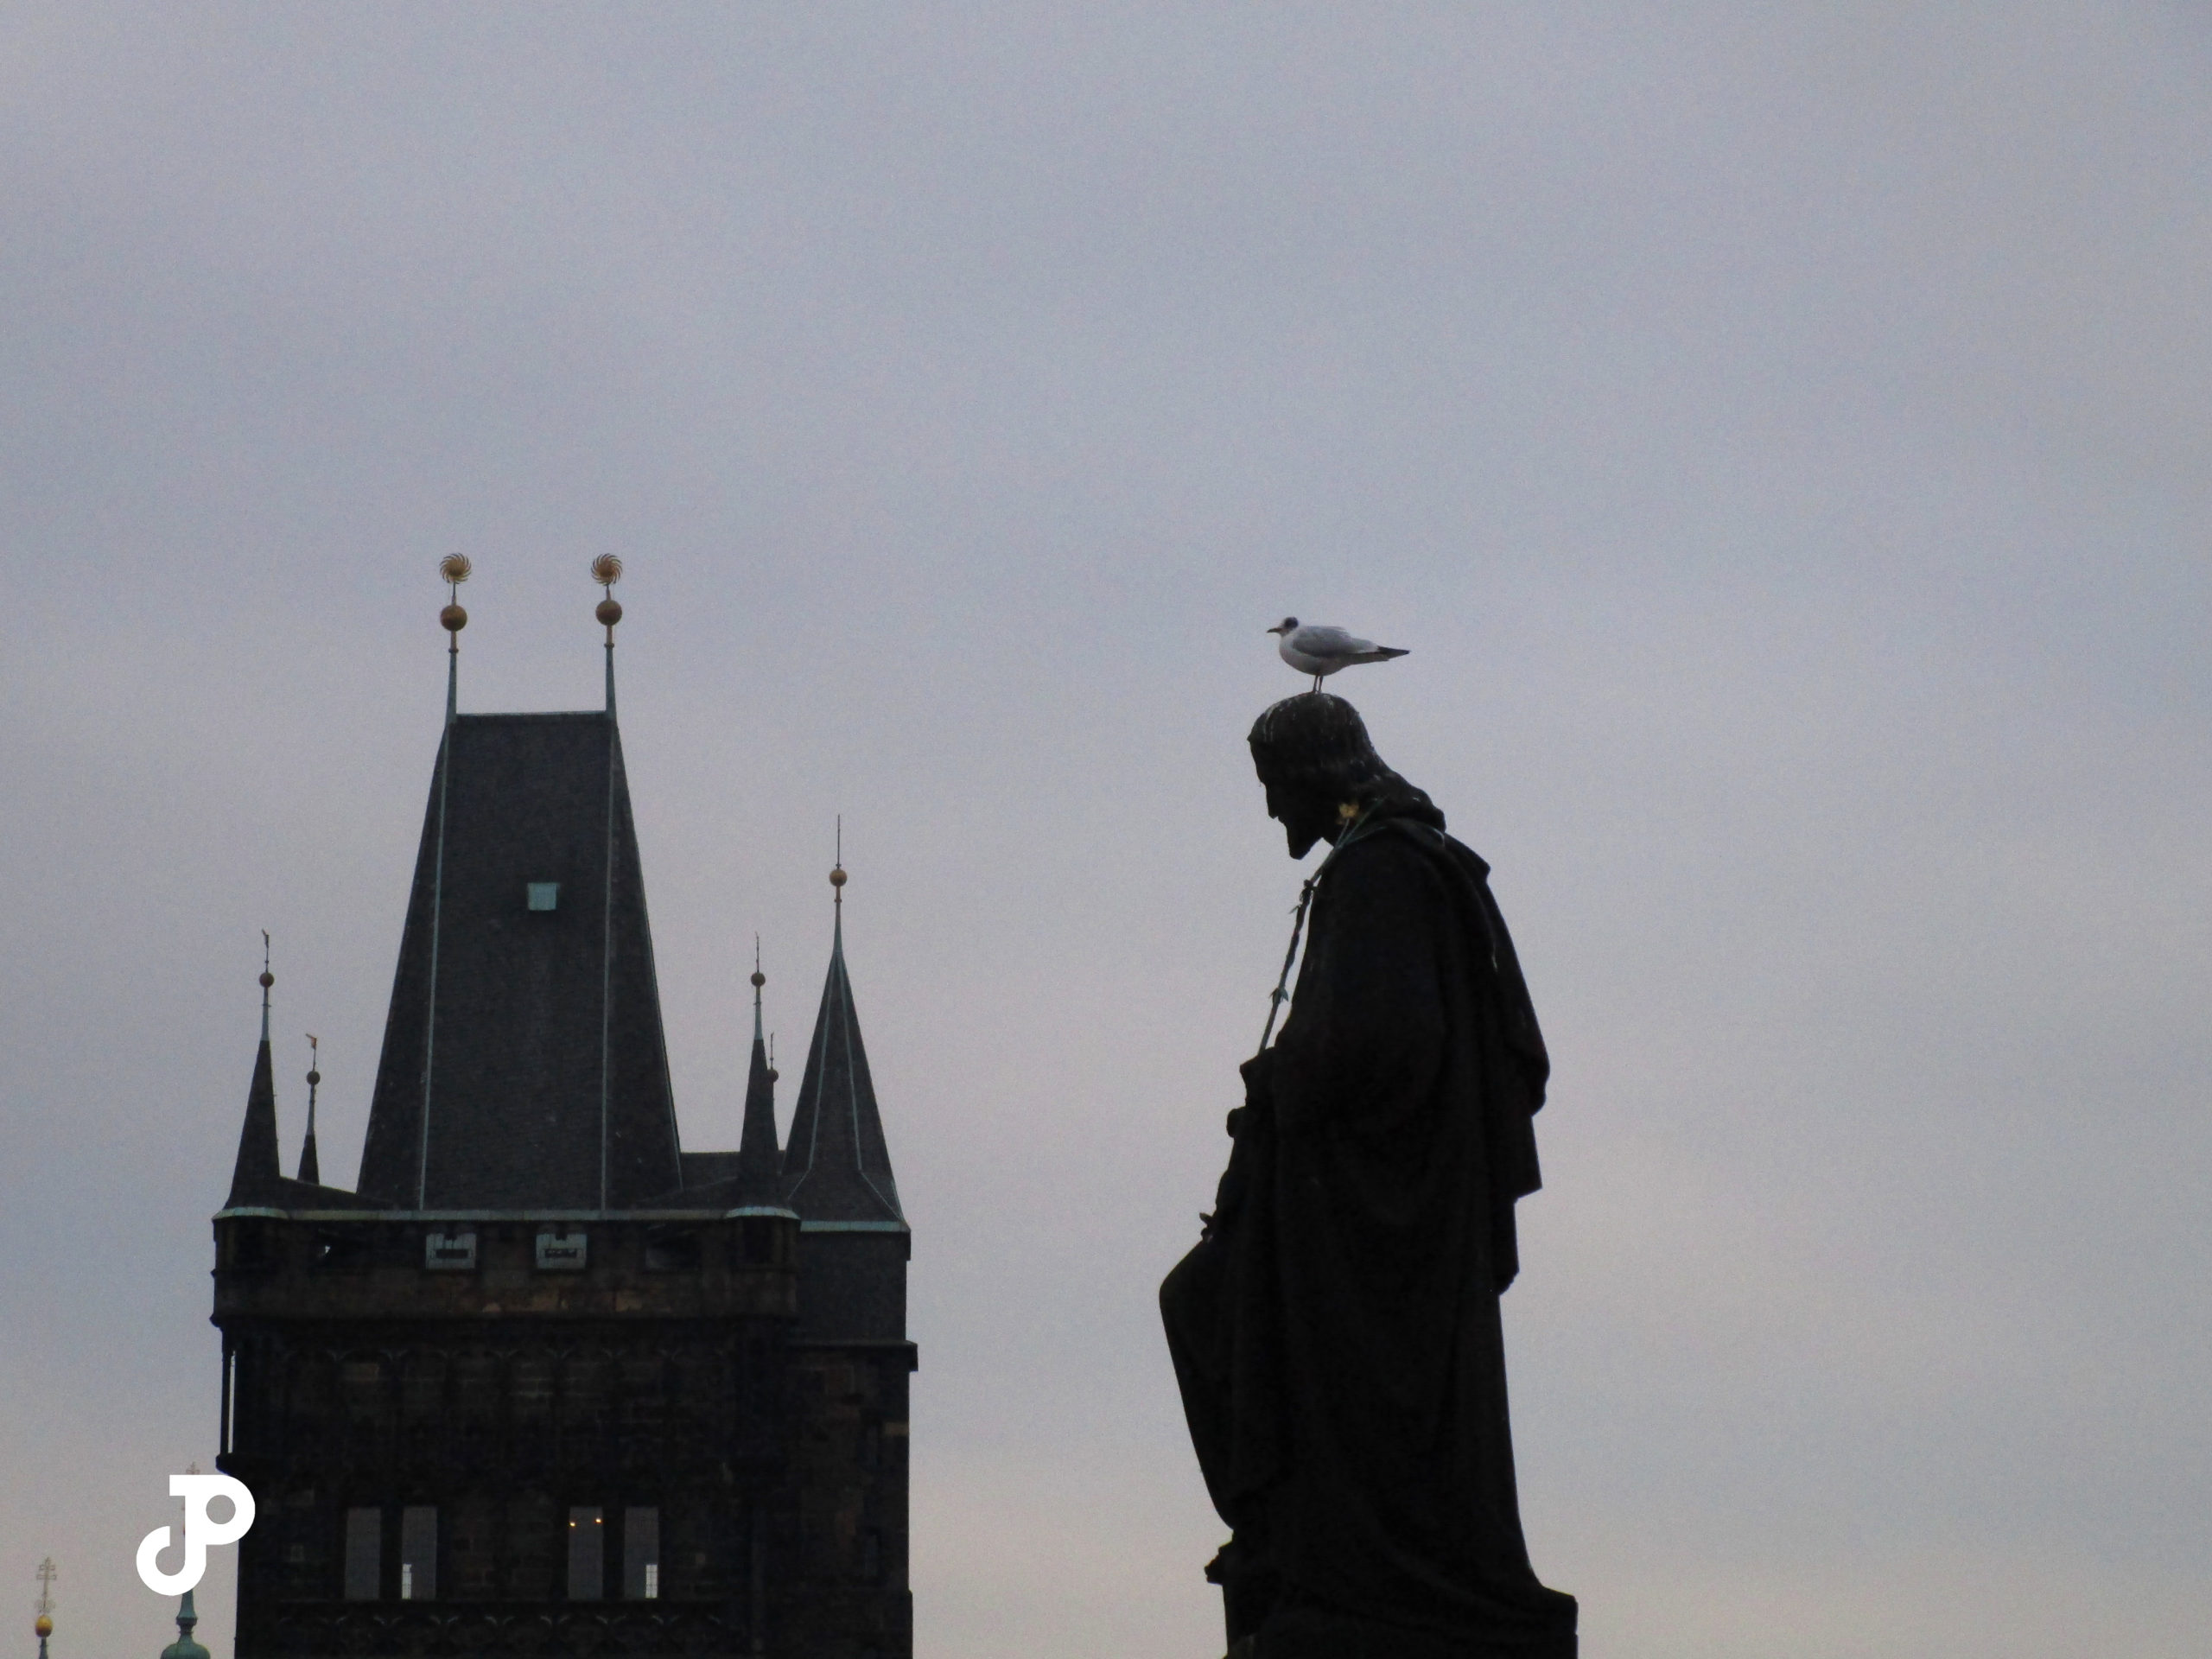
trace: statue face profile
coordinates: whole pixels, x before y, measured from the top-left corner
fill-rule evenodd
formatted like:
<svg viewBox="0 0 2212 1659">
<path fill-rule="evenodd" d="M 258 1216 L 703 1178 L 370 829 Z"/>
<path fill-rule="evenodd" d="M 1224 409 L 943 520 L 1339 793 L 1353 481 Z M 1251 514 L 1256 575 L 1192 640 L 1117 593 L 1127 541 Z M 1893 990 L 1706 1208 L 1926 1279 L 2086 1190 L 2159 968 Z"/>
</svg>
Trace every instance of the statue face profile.
<svg viewBox="0 0 2212 1659">
<path fill-rule="evenodd" d="M 1268 816 L 1283 825 L 1289 856 L 1295 861 L 1305 857 L 1318 840 L 1333 840 L 1341 820 L 1336 804 L 1313 791 L 1281 782 L 1262 779 Z"/>
</svg>

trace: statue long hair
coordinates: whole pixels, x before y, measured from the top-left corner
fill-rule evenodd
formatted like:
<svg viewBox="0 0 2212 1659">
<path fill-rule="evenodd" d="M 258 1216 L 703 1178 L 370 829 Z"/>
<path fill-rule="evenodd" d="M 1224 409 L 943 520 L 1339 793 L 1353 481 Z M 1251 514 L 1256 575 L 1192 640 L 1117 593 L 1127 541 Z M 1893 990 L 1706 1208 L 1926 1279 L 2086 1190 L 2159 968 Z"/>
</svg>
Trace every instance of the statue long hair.
<svg viewBox="0 0 2212 1659">
<path fill-rule="evenodd" d="M 1351 803 L 1376 816 L 1412 817 L 1442 829 L 1445 818 L 1426 794 L 1389 767 L 1375 749 L 1359 713 L 1349 702 L 1326 692 L 1313 691 L 1293 696 L 1270 706 L 1258 717 L 1247 739 L 1260 780 L 1338 803 Z"/>
</svg>

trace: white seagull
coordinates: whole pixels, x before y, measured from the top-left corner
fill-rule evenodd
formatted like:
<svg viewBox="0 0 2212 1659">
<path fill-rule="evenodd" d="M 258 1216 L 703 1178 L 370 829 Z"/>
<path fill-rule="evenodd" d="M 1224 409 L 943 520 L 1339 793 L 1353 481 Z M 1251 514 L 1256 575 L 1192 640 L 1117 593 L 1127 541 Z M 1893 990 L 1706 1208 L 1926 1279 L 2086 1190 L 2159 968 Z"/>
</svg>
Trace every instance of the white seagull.
<svg viewBox="0 0 2212 1659">
<path fill-rule="evenodd" d="M 1266 631 L 1279 636 L 1279 655 L 1290 667 L 1313 677 L 1313 689 L 1319 691 L 1323 677 L 1348 665 L 1383 661 L 1409 654 L 1403 649 L 1376 645 L 1371 641 L 1353 636 L 1342 627 L 1323 625 L 1303 625 L 1293 615 Z"/>
</svg>

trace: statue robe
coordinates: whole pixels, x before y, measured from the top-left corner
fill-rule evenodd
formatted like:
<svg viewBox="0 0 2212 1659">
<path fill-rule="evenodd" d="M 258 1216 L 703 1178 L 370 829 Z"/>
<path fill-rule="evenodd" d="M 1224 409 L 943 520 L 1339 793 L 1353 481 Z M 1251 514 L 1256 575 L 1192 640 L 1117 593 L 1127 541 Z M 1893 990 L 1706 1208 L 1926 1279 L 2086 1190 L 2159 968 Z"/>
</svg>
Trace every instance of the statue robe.
<svg viewBox="0 0 2212 1659">
<path fill-rule="evenodd" d="M 1541 1105 L 1549 1062 L 1483 861 L 1443 833 L 1441 816 L 1424 804 L 1360 827 L 1333 855 L 1318 886 L 1293 1007 L 1276 1044 L 1246 1066 L 1247 1106 L 1231 1116 L 1236 1144 L 1205 1236 L 1161 1287 L 1162 1307 L 1194 1443 L 1215 1504 L 1236 1535 L 1211 1570 L 1228 1592 L 1231 1640 L 1257 1632 L 1257 1654 L 1573 1656 L 1575 1601 L 1538 1583 L 1529 1562 L 1516 1506 L 1498 1298 L 1517 1270 L 1513 1202 L 1540 1185 L 1531 1116 Z"/>
</svg>

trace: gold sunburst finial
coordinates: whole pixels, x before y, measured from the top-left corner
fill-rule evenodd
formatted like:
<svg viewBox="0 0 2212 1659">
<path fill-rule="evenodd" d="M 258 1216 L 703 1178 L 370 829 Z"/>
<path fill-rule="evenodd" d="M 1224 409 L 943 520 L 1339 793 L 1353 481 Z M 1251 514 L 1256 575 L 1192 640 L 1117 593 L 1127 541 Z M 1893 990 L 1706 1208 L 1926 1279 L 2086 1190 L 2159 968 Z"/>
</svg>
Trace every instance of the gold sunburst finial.
<svg viewBox="0 0 2212 1659">
<path fill-rule="evenodd" d="M 606 595 L 594 610 L 595 618 L 607 630 L 607 642 L 611 648 L 613 626 L 621 620 L 623 613 L 621 605 L 612 598 L 612 586 L 620 580 L 624 568 L 620 557 L 612 554 L 603 554 L 595 557 L 590 567 L 591 576 L 606 589 Z"/>
<path fill-rule="evenodd" d="M 438 567 L 440 576 L 449 582 L 449 602 L 440 613 L 440 622 L 451 637 L 448 648 L 457 653 L 457 635 L 467 622 L 467 613 L 457 601 L 457 587 L 468 578 L 473 569 L 472 563 L 464 554 L 453 553 L 442 559 Z"/>
</svg>

